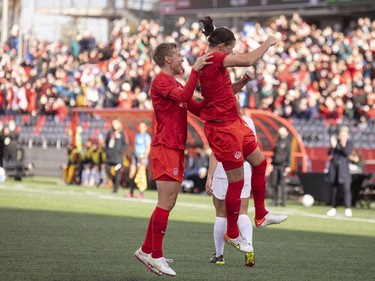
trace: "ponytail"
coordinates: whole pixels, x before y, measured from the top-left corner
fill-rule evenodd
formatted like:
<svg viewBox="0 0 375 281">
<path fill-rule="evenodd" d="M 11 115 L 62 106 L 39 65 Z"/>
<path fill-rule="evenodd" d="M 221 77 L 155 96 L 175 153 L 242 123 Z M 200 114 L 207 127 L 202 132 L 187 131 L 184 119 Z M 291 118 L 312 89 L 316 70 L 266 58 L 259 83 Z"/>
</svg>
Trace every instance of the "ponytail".
<svg viewBox="0 0 375 281">
<path fill-rule="evenodd" d="M 202 33 L 207 37 L 211 35 L 212 34 L 214 30 L 213 21 L 211 17 L 208 16 L 203 19 L 199 20 L 199 22 L 202 22 L 203 26 Z"/>
<path fill-rule="evenodd" d="M 199 22 L 203 24 L 202 32 L 207 38 L 210 47 L 214 47 L 218 45 L 223 43 L 227 45 L 231 44 L 235 39 L 234 33 L 230 30 L 229 29 L 224 27 L 220 27 L 215 29 L 212 18 L 208 16 L 203 19 L 199 20 Z"/>
</svg>

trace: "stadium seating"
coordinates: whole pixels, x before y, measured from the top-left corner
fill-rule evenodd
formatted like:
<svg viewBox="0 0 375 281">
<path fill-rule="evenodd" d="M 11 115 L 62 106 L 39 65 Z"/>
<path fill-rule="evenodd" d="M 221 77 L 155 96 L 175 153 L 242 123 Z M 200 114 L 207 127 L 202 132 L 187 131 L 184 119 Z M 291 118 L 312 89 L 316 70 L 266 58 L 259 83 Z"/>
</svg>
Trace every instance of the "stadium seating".
<svg viewBox="0 0 375 281">
<path fill-rule="evenodd" d="M 23 145 L 30 145 L 65 146 L 70 140 L 70 124 L 71 120 L 69 118 L 63 122 L 57 122 L 53 119 L 48 119 L 43 122 L 38 120 L 35 125 L 24 125 L 25 115 L 16 115 L 16 124 L 20 131 L 19 139 L 19 143 Z M 330 135 L 336 130 L 326 125 L 324 119 L 302 120 L 304 119 L 291 119 L 290 121 L 301 137 L 304 143 L 308 147 L 327 147 L 330 143 Z M 373 120 L 368 120 L 366 124 L 359 126 L 354 122 L 346 120 L 342 123 L 347 125 L 352 133 L 351 137 L 355 144 L 355 147 L 371 149 L 375 149 L 375 129 Z M 101 134 L 109 129 L 110 125 L 104 120 L 95 116 L 82 113 L 80 116 L 80 120 L 79 124 L 82 128 L 82 141 L 84 142 L 89 138 L 96 138 Z M 7 120 L 6 116 L 0 116 L 0 118 Z"/>
</svg>

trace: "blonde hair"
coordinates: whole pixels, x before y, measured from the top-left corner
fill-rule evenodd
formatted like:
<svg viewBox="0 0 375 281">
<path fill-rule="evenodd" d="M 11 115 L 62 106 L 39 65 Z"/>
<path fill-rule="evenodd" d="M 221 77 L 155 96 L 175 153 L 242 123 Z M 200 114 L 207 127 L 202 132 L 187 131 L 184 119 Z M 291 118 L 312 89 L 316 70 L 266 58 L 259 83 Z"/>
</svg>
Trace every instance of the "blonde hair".
<svg viewBox="0 0 375 281">
<path fill-rule="evenodd" d="M 177 49 L 177 45 L 174 43 L 161 43 L 154 49 L 151 55 L 155 63 L 160 67 L 164 66 L 165 61 L 165 57 L 173 55 L 172 54 L 174 49 Z"/>
</svg>

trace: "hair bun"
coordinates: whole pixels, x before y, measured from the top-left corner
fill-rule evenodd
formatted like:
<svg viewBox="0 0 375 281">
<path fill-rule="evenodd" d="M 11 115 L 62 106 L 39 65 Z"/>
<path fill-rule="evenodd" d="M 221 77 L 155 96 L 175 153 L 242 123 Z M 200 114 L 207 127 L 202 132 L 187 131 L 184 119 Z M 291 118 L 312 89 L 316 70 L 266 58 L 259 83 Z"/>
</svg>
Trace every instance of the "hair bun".
<svg viewBox="0 0 375 281">
<path fill-rule="evenodd" d="M 213 33 L 214 29 L 212 17 L 208 16 L 203 19 L 202 19 L 198 21 L 203 23 L 203 27 L 202 32 L 205 36 L 209 36 Z"/>
</svg>

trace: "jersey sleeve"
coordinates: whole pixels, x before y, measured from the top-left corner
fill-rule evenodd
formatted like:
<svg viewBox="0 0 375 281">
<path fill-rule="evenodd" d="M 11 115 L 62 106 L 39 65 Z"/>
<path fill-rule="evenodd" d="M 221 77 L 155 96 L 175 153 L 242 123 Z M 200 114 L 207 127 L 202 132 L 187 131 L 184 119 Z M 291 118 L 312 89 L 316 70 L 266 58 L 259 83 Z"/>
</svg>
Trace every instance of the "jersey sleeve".
<svg viewBox="0 0 375 281">
<path fill-rule="evenodd" d="M 191 73 L 187 82 L 185 86 L 181 88 L 182 87 L 175 87 L 170 91 L 169 96 L 170 97 L 175 100 L 181 102 L 188 102 L 192 97 L 195 90 L 195 88 L 197 84 L 199 76 L 199 72 L 198 72 L 193 69 L 192 69 Z"/>
</svg>

